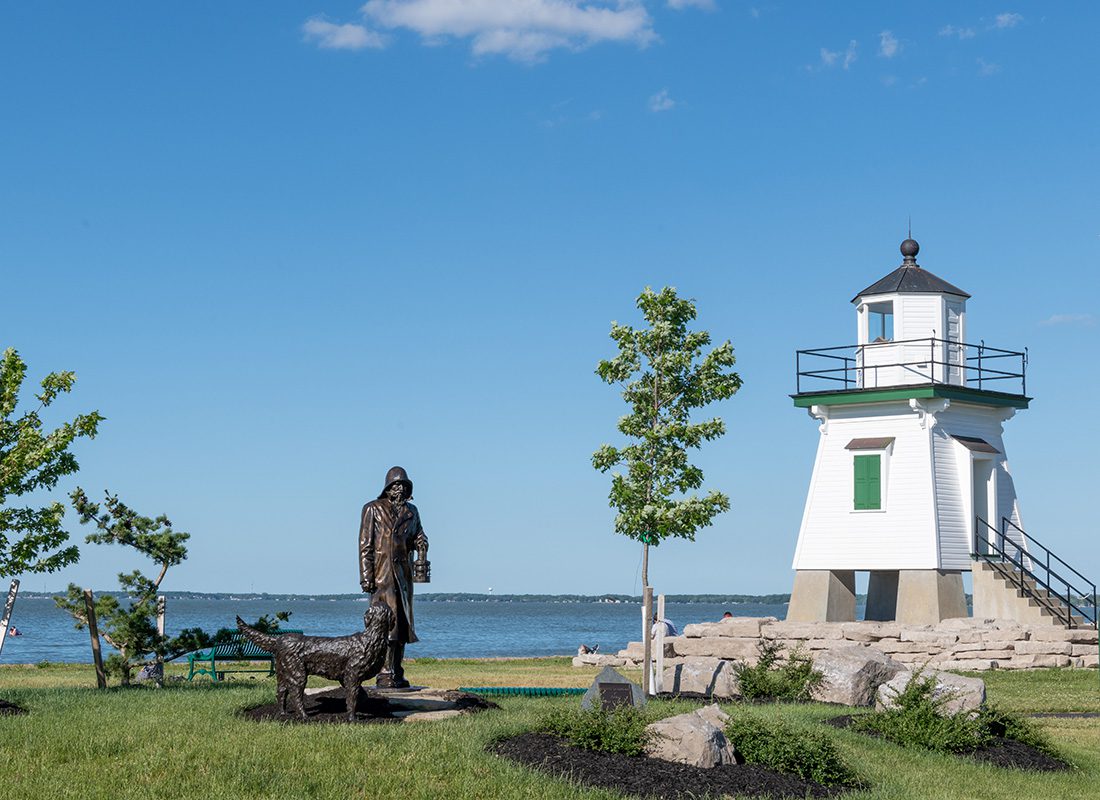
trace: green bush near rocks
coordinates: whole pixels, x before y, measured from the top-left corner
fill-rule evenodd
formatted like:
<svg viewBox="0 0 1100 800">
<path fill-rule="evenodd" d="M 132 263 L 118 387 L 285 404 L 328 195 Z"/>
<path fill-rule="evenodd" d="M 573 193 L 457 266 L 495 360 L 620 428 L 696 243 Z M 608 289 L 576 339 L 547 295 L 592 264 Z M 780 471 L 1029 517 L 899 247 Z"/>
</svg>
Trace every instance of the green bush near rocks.
<svg viewBox="0 0 1100 800">
<path fill-rule="evenodd" d="M 756 664 L 751 666 L 743 662 L 733 665 L 739 681 L 741 696 L 747 700 L 772 700 L 809 701 L 813 692 L 823 679 L 822 673 L 814 669 L 812 661 L 808 655 L 797 649 L 791 652 L 786 659 L 782 660 L 785 649 L 783 645 L 773 640 L 761 640 L 758 645 L 759 656 Z"/>
<path fill-rule="evenodd" d="M 962 753 L 973 752 L 997 737 L 1016 740 L 1054 757 L 1058 757 L 1058 753 L 1044 733 L 1029 721 L 1015 714 L 987 704 L 976 714 L 964 711 L 953 714 L 943 714 L 943 707 L 948 698 L 934 696 L 936 681 L 935 676 L 916 673 L 897 698 L 896 708 L 855 718 L 852 723 L 853 729 L 876 734 L 903 746 L 948 753 Z"/>
<path fill-rule="evenodd" d="M 576 708 L 558 708 L 545 717 L 539 726 L 540 731 L 562 737 L 575 746 L 590 750 L 617 753 L 633 756 L 642 755 L 650 736 L 645 727 L 653 720 L 643 712 L 631 706 L 623 705 L 610 710 L 597 707 L 587 710 Z"/>
<path fill-rule="evenodd" d="M 727 738 L 746 763 L 762 765 L 776 771 L 796 775 L 804 780 L 811 780 L 824 785 L 856 787 L 861 783 L 858 777 L 844 761 L 833 743 L 825 734 L 796 728 L 779 721 L 767 721 L 747 715 L 738 715 L 726 723 L 725 732 Z"/>
</svg>

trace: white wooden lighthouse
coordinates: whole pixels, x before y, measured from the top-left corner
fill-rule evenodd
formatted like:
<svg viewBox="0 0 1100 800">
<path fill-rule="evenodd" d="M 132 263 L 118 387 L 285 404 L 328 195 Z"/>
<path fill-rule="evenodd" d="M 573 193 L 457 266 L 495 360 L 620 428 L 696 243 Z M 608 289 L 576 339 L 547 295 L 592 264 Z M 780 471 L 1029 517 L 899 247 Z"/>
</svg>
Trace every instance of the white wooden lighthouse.
<svg viewBox="0 0 1100 800">
<path fill-rule="evenodd" d="M 971 295 L 917 265 L 918 242 L 908 239 L 901 244 L 902 266 L 855 295 L 857 345 L 798 352 L 796 404 L 819 423 L 819 443 L 793 563 L 796 575 L 787 619 L 807 621 L 837 621 L 855 619 L 855 572 L 870 572 L 866 618 L 920 623 L 967 615 L 962 575 L 973 568 L 975 554 L 1008 549 L 1026 559 L 1027 545 L 1002 436 L 1003 424 L 1030 402 L 1026 394 L 1026 353 L 966 344 L 966 303 Z M 998 605 L 975 580 L 975 613 Z"/>
</svg>

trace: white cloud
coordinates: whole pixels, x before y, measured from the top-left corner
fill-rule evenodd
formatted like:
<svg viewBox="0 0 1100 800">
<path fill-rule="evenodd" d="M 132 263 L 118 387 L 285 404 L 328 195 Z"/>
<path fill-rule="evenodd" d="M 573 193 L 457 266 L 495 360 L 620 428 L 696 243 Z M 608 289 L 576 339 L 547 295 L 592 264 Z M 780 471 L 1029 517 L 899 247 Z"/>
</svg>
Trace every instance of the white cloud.
<svg viewBox="0 0 1100 800">
<path fill-rule="evenodd" d="M 885 75 L 880 78 L 882 85 L 887 87 L 891 87 L 897 84 L 898 80 L 897 76 L 891 75 Z"/>
<path fill-rule="evenodd" d="M 1024 18 L 1021 14 L 1012 12 L 1007 12 L 996 15 L 994 21 L 994 27 L 1000 29 L 1012 28 L 1018 25 Z"/>
<path fill-rule="evenodd" d="M 886 58 L 892 58 L 900 51 L 900 44 L 897 38 L 889 30 L 885 30 L 880 33 L 880 38 L 879 55 Z"/>
<path fill-rule="evenodd" d="M 842 62 L 843 69 L 848 70 L 851 64 L 857 60 L 856 50 L 859 43 L 855 40 L 851 40 L 844 54 L 843 64 Z"/>
<path fill-rule="evenodd" d="M 714 11 L 716 7 L 713 0 L 668 0 L 669 8 L 678 11 L 682 11 L 685 9 L 702 9 L 705 11 Z"/>
<path fill-rule="evenodd" d="M 976 32 L 973 28 L 965 27 L 958 27 L 948 24 L 939 30 L 938 35 L 942 37 L 955 37 L 961 40 L 970 39 L 976 37 Z"/>
<path fill-rule="evenodd" d="M 380 48 L 385 46 L 385 38 L 361 25 L 351 23 L 343 24 L 335 24 L 319 18 L 306 20 L 302 28 L 305 40 L 316 43 L 318 47 L 325 49 L 336 49 L 359 50 L 366 48 Z"/>
<path fill-rule="evenodd" d="M 989 77 L 998 73 L 1001 71 L 1001 66 L 995 63 L 987 62 L 983 58 L 978 58 L 977 62 L 979 66 L 978 74 L 982 77 Z"/>
<path fill-rule="evenodd" d="M 649 98 L 648 105 L 650 111 L 656 113 L 670 110 L 676 106 L 676 101 L 672 99 L 667 89 L 663 89 Z"/>
<path fill-rule="evenodd" d="M 1040 325 L 1049 326 L 1068 325 L 1086 327 L 1091 327 L 1095 325 L 1096 319 L 1092 314 L 1082 313 L 1075 313 L 1071 314 L 1055 314 L 1039 323 Z"/>
<path fill-rule="evenodd" d="M 656 39 L 651 18 L 640 0 L 370 0 L 360 9 L 366 20 L 376 27 L 391 29 L 403 28 L 416 32 L 429 44 L 450 37 L 470 40 L 472 51 L 477 55 L 502 54 L 517 60 L 530 62 L 541 60 L 551 50 L 558 48 L 579 49 L 601 42 L 610 41 L 645 46 Z"/>
<path fill-rule="evenodd" d="M 820 65 L 807 65 L 806 70 L 811 73 L 820 71 L 824 69 L 831 68 L 839 64 L 847 71 L 851 64 L 857 60 L 857 52 L 858 42 L 852 39 L 844 52 L 836 51 L 832 51 L 824 47 L 820 48 Z"/>
<path fill-rule="evenodd" d="M 710 11 L 715 10 L 716 5 L 714 0 L 667 0 L 667 6 L 675 10 L 681 10 L 692 7 Z"/>
</svg>

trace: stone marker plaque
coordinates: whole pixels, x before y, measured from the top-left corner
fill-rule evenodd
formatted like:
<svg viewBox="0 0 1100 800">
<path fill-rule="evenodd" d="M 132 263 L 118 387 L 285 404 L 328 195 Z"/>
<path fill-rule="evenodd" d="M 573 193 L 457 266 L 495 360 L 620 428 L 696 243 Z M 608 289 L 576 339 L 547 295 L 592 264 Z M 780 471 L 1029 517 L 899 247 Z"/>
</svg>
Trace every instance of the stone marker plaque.
<svg viewBox="0 0 1100 800">
<path fill-rule="evenodd" d="M 628 684 L 614 683 L 598 683 L 598 690 L 602 708 L 605 710 L 611 710 L 617 707 L 625 705 L 632 705 L 632 695 L 631 688 Z"/>
<path fill-rule="evenodd" d="M 582 708 L 586 710 L 596 707 L 607 707 L 608 697 L 617 698 L 622 698 L 622 702 L 616 702 L 616 705 L 628 703 L 638 709 L 645 705 L 646 699 L 640 686 L 626 678 L 614 669 L 609 666 L 603 668 L 583 697 L 581 704 Z"/>
</svg>

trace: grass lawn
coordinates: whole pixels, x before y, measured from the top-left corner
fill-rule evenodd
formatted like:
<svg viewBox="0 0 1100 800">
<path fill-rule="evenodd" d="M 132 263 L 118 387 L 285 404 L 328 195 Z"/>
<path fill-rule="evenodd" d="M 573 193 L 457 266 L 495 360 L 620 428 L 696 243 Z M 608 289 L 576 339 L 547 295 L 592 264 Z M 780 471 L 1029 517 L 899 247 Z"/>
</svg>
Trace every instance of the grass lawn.
<svg viewBox="0 0 1100 800">
<path fill-rule="evenodd" d="M 576 698 L 500 698 L 501 711 L 429 723 L 402 725 L 305 726 L 250 722 L 234 715 L 237 709 L 274 700 L 274 679 L 242 676 L 215 686 L 204 678 L 189 684 L 172 682 L 163 690 L 142 687 L 97 692 L 89 666 L 58 665 L 47 667 L 0 667 L 0 697 L 32 711 L 24 717 L 0 717 L 0 798 L 179 798 L 188 796 L 238 798 L 572 798 L 613 798 L 619 795 L 584 789 L 507 763 L 483 752 L 488 741 L 530 729 L 551 707 L 578 702 Z M 792 724 L 828 730 L 849 761 L 873 788 L 850 798 L 1012 798 L 1096 798 L 1100 782 L 1100 719 L 1039 719 L 1077 771 L 1065 774 L 1029 774 L 916 751 L 819 725 L 820 720 L 840 713 L 839 708 L 819 705 L 725 706 L 727 712 L 780 717 Z M 408 663 L 408 677 L 415 683 L 437 686 L 587 686 L 597 670 L 572 668 L 567 658 L 487 661 L 422 659 Z M 1100 679 L 1094 670 L 984 673 L 991 701 L 1017 711 L 1100 711 Z M 679 704 L 667 704 L 671 714 L 680 711 Z"/>
</svg>

